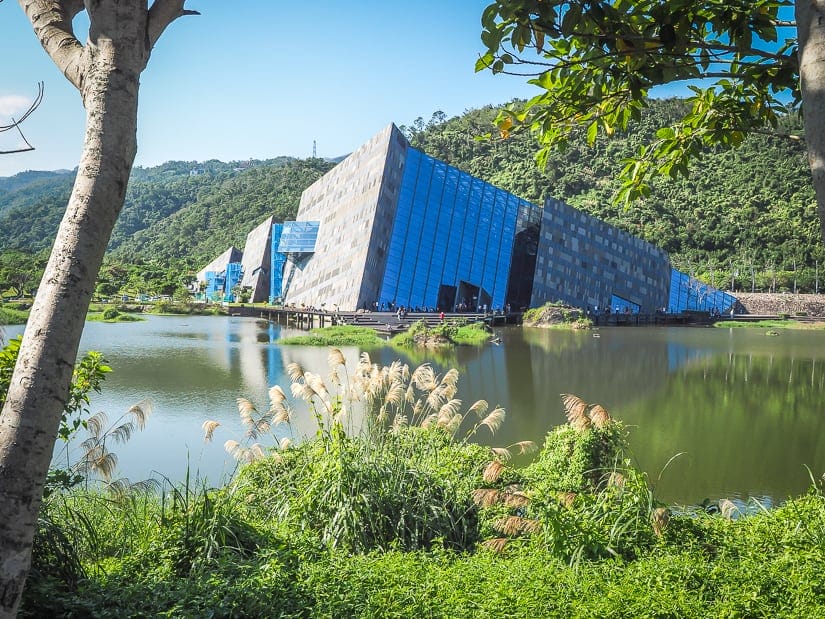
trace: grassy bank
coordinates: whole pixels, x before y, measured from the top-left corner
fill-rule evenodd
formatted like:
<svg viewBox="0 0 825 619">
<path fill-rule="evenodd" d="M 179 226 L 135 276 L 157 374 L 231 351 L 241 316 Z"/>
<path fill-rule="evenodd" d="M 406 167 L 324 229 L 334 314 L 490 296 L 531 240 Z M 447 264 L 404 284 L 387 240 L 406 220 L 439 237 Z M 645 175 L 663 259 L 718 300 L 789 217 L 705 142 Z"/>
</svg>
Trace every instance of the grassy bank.
<svg viewBox="0 0 825 619">
<path fill-rule="evenodd" d="M 510 454 L 532 451 L 528 442 L 493 449 L 473 443 L 477 436 L 497 430 L 505 412 L 479 400 L 468 407 L 457 400 L 458 372 L 436 375 L 431 367 L 375 366 L 365 354 L 356 368 L 345 368 L 340 350 L 329 352 L 329 382 L 293 363 L 288 368 L 294 394 L 305 401 L 315 422 L 315 437 L 296 446 L 283 439 L 294 408 L 283 389 L 273 387 L 266 407 L 238 401 L 246 438 L 226 441 L 227 449 L 245 464 L 236 477 L 217 490 L 191 484 L 157 490 L 116 485 L 117 493 L 72 490 L 47 497 L 22 616 L 343 617 L 809 617 L 825 615 L 825 497 L 819 487 L 777 509 L 742 517 L 733 503 L 721 501 L 717 511 L 670 509 L 659 503 L 645 475 L 633 467 L 626 452 L 626 429 L 603 408 L 566 394 L 561 402 L 569 423 L 551 430 L 531 464 L 519 469 L 507 465 Z M 209 437 L 222 429 L 208 422 L 203 426 Z"/>
<path fill-rule="evenodd" d="M 558 329 L 570 329 L 577 330 L 588 329 L 592 327 L 592 321 L 583 314 L 582 310 L 559 303 L 549 302 L 540 307 L 527 309 L 523 316 L 523 322 L 524 326 Z"/>
<path fill-rule="evenodd" d="M 771 320 L 745 321 L 725 320 L 716 322 L 713 326 L 717 328 L 746 328 L 779 329 L 808 330 L 821 330 L 825 329 L 825 322 L 812 323 L 810 322 L 802 322 L 790 319 L 784 320 Z"/>
<path fill-rule="evenodd" d="M 329 346 L 333 347 L 350 346 L 356 346 L 370 349 L 383 346 L 387 343 L 377 336 L 374 330 L 368 327 L 343 325 L 311 329 L 306 335 L 283 338 L 279 340 L 279 344 L 314 346 Z"/>
<path fill-rule="evenodd" d="M 119 312 L 113 308 L 111 308 L 103 312 L 91 312 L 86 315 L 86 320 L 90 322 L 105 322 L 110 323 L 142 321 L 146 319 L 138 315 Z"/>
<path fill-rule="evenodd" d="M 393 337 L 390 343 L 395 347 L 408 349 L 418 347 L 449 347 L 457 345 L 468 345 L 479 346 L 489 341 L 492 336 L 484 323 L 478 322 L 466 324 L 453 321 L 445 321 L 430 327 L 422 320 L 412 324 L 408 330 Z"/>
</svg>

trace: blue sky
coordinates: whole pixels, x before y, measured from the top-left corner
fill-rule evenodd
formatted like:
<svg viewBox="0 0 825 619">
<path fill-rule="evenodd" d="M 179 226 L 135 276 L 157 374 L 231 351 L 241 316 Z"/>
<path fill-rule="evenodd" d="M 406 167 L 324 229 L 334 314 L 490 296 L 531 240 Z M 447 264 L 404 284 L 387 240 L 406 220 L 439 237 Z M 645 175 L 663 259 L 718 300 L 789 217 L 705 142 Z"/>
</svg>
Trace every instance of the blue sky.
<svg viewBox="0 0 825 619">
<path fill-rule="evenodd" d="M 520 78 L 474 72 L 474 63 L 481 50 L 480 16 L 488 0 L 316 0 L 310 4 L 279 0 L 188 0 L 187 7 L 200 11 L 203 15 L 183 18 L 171 25 L 159 42 L 141 81 L 136 165 L 151 166 L 170 160 L 224 160 L 261 159 L 284 155 L 310 157 L 315 139 L 319 156 L 331 157 L 349 153 L 388 123 L 409 124 L 420 116 L 427 120 L 436 109 L 454 117 L 467 109 L 533 95 L 536 90 Z M 0 2 L 0 122 L 19 111 L 35 95 L 37 81 L 45 82 L 45 101 L 24 125 L 26 138 L 37 148 L 34 152 L 0 156 L 0 177 L 31 169 L 44 170 L 76 167 L 82 145 L 84 114 L 78 95 L 42 50 L 17 2 Z M 16 135 L 0 133 L 0 151 L 17 143 Z M 85 44 L 86 29 L 75 32 Z"/>
</svg>

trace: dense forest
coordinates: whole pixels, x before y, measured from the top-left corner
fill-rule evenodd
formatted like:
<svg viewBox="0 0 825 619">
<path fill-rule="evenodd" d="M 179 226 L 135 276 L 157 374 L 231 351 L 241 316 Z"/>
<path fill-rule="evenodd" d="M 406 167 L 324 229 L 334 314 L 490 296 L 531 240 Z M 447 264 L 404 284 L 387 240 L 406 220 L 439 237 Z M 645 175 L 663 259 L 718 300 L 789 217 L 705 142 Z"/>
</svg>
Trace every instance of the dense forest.
<svg viewBox="0 0 825 619">
<path fill-rule="evenodd" d="M 619 183 L 615 180 L 626 158 L 676 116 L 684 102 L 675 99 L 654 101 L 647 113 L 626 132 L 588 146 L 583 135 L 574 135 L 566 148 L 553 154 L 544 170 L 533 161 L 537 147 L 531 134 L 513 134 L 507 140 L 490 135 L 499 107 L 490 106 L 448 119 L 441 111 L 402 129 L 414 146 L 457 167 L 538 204 L 547 196 L 554 196 L 660 246 L 670 252 L 676 266 L 723 287 L 734 277 L 736 288 L 815 289 L 819 264 L 825 257 L 818 231 L 814 197 L 803 146 L 799 141 L 768 135 L 752 135 L 735 151 L 709 152 L 692 166 L 689 178 L 656 180 L 651 196 L 626 209 L 611 202 Z M 101 281 L 107 290 L 126 287 L 171 294 L 187 277 L 230 245 L 242 247 L 247 232 L 270 214 L 285 220 L 295 216 L 301 192 L 335 164 L 326 160 L 282 157 L 264 161 L 232 162 L 173 162 L 133 171 L 123 211 L 113 236 Z M 0 180 L 0 291 L 26 289 L 35 285 L 69 195 L 74 175 L 73 171 L 26 172 Z M 791 130 L 796 119 L 788 119 Z"/>
<path fill-rule="evenodd" d="M 687 179 L 657 178 L 651 196 L 626 208 L 613 204 L 612 197 L 620 185 L 616 179 L 625 161 L 643 144 L 653 139 L 656 129 L 671 124 L 685 103 L 675 99 L 655 101 L 649 110 L 628 131 L 588 146 L 584 135 L 573 136 L 567 148 L 552 155 L 546 169 L 540 170 L 533 159 L 537 146 L 530 134 L 513 134 L 507 139 L 477 140 L 472 137 L 489 133 L 499 108 L 491 107 L 470 111 L 459 117 L 447 120 L 436 114 L 427 124 L 420 120 L 404 129 L 412 144 L 429 154 L 529 200 L 540 203 L 546 197 L 553 196 L 668 250 L 677 266 L 699 273 L 733 264 L 743 269 L 753 264 L 757 270 L 786 269 L 811 265 L 825 258 L 816 215 L 815 199 L 802 142 L 769 135 L 752 135 L 735 151 L 707 152 L 701 161 L 694 162 Z M 786 130 L 795 128 L 793 119 L 788 119 Z"/>
</svg>

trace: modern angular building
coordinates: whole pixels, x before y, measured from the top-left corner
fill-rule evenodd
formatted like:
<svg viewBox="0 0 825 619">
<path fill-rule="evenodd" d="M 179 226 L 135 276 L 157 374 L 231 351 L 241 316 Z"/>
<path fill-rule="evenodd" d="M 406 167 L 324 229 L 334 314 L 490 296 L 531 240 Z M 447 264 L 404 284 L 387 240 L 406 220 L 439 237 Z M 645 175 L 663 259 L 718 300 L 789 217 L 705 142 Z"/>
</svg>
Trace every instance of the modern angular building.
<svg viewBox="0 0 825 619">
<path fill-rule="evenodd" d="M 317 237 L 312 253 L 305 253 L 300 260 L 286 259 L 282 287 L 273 297 L 280 297 L 286 304 L 337 307 L 344 309 L 372 309 L 399 306 L 452 310 L 459 308 L 503 308 L 508 302 L 516 308 L 529 305 L 541 209 L 517 197 L 412 148 L 394 124 L 389 126 L 303 192 L 297 218 L 299 222 L 318 222 Z M 273 255 L 289 255 L 289 244 L 281 240 L 278 247 L 273 246 Z"/>
<path fill-rule="evenodd" d="M 254 290 L 255 301 L 262 297 L 260 290 L 268 272 L 270 302 L 340 310 L 410 308 L 450 311 L 471 310 L 522 309 L 554 300 L 589 309 L 651 313 L 664 309 L 675 312 L 687 309 L 728 311 L 736 299 L 672 269 L 667 252 L 550 197 L 543 206 L 535 205 L 412 148 L 392 123 L 303 192 L 296 221 L 270 224 L 268 219 L 249 234 L 243 262 L 242 284 Z"/>
<path fill-rule="evenodd" d="M 271 238 L 273 223 L 273 217 L 269 217 L 247 235 L 241 262 L 242 276 L 240 283 L 241 288 L 247 289 L 250 295 L 249 302 L 256 303 L 268 300 L 270 290 L 271 246 Z"/>
<path fill-rule="evenodd" d="M 412 148 L 396 126 L 390 125 L 303 192 L 296 221 L 274 225 L 272 238 L 271 299 L 288 304 L 343 309 L 387 309 L 399 306 L 445 310 L 520 309 L 556 300 L 584 308 L 640 312 L 698 310 L 727 311 L 736 301 L 735 297 L 705 285 L 671 268 L 667 252 L 550 197 L 541 208 Z"/>
</svg>

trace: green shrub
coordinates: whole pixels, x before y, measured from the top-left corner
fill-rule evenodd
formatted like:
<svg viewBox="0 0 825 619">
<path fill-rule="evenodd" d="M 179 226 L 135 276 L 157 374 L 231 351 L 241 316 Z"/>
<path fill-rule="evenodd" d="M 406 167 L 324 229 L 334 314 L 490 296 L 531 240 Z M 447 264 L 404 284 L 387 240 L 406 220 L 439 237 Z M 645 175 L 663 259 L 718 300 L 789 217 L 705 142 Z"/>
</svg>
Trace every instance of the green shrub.
<svg viewBox="0 0 825 619">
<path fill-rule="evenodd" d="M 524 470 L 524 474 L 530 483 L 532 488 L 542 496 L 553 496 L 565 492 L 581 493 L 595 490 L 616 466 L 620 466 L 624 459 L 622 449 L 624 445 L 622 428 L 619 422 L 614 422 L 602 428 L 590 427 L 583 429 L 577 429 L 567 425 L 560 426 L 550 431 L 546 437 L 544 446 L 536 460 Z"/>
<path fill-rule="evenodd" d="M 312 536 L 322 546 L 360 552 L 397 548 L 409 550 L 438 546 L 469 550 L 479 541 L 478 510 L 472 494 L 481 482 L 482 470 L 491 457 L 490 449 L 468 443 L 467 438 L 484 426 L 494 430 L 504 417 L 501 408 L 487 413 L 487 402 L 480 401 L 461 414 L 456 394 L 458 373 L 452 369 L 439 378 L 428 364 L 411 371 L 397 361 L 387 367 L 373 366 L 365 353 L 356 369 L 344 371 L 344 357 L 335 349 L 328 356 L 337 393 L 331 393 L 318 375 L 306 372 L 296 364 L 289 365 L 293 393 L 299 394 L 308 402 L 317 426 L 316 439 L 296 448 L 282 449 L 264 460 L 246 465 L 239 475 L 238 491 L 253 520 L 279 522 L 278 535 Z M 288 421 L 291 409 L 282 390 L 272 389 L 269 411 L 260 414 L 248 400 L 239 402 L 239 411 L 251 437 L 256 440 L 275 423 Z M 238 456 L 254 461 L 257 451 L 234 442 L 229 449 Z M 456 438 L 460 427 L 474 415 L 479 418 L 462 441 Z M 360 429 L 344 425 L 357 410 L 362 423 Z"/>
<path fill-rule="evenodd" d="M 105 321 L 111 321 L 116 320 L 120 316 L 120 312 L 116 308 L 112 307 L 107 307 L 103 312 L 102 316 Z"/>
<path fill-rule="evenodd" d="M 8 304 L 0 308 L 0 325 L 8 325 L 25 324 L 28 318 L 29 313 L 30 312 L 11 308 Z"/>
<path fill-rule="evenodd" d="M 279 344 L 313 346 L 356 346 L 364 348 L 374 348 L 384 346 L 385 342 L 377 336 L 373 328 L 343 325 L 311 329 L 307 335 L 290 337 L 279 340 Z"/>
<path fill-rule="evenodd" d="M 477 509 L 472 499 L 472 491 L 479 482 L 484 462 L 489 459 L 488 451 L 476 446 L 454 444 L 442 429 L 407 428 L 377 444 L 365 438 L 339 438 L 308 443 L 245 466 L 239 475 L 239 497 L 256 520 L 278 520 L 283 534 L 317 535 L 318 542 L 326 546 L 358 552 L 395 548 L 406 550 L 429 548 L 434 544 L 456 549 L 471 549 L 479 539 Z"/>
</svg>

